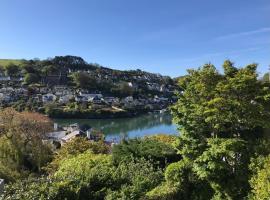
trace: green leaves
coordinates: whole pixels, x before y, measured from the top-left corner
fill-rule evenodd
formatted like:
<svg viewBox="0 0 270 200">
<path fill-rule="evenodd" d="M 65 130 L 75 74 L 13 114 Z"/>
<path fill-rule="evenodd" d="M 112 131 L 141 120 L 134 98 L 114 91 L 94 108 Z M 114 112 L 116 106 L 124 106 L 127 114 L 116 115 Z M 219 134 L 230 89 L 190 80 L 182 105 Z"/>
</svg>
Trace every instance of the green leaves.
<svg viewBox="0 0 270 200">
<path fill-rule="evenodd" d="M 219 73 L 212 64 L 205 65 L 197 70 L 189 70 L 188 75 L 181 79 L 179 86 L 183 88 L 183 93 L 179 94 L 179 99 L 172 109 L 174 120 L 181 128 L 181 134 L 177 144 L 178 151 L 186 162 L 191 166 L 190 173 L 194 177 L 211 185 L 214 192 L 212 199 L 243 199 L 247 194 L 249 190 L 248 180 L 250 175 L 249 164 L 251 157 L 258 154 L 257 148 L 258 142 L 263 138 L 265 134 L 263 130 L 270 126 L 269 86 L 257 80 L 256 64 L 251 64 L 238 70 L 231 61 L 228 60 L 223 63 L 224 75 Z M 181 160 L 180 163 L 168 167 L 168 172 L 174 167 L 174 175 L 168 181 L 166 178 L 166 185 L 171 182 L 178 183 L 187 183 L 192 181 L 190 179 L 182 180 L 185 175 L 182 170 L 185 166 Z M 186 188 L 185 191 L 193 193 Z M 182 184 L 179 187 L 183 189 Z"/>
<path fill-rule="evenodd" d="M 259 199 L 265 199 L 265 200 L 270 198 L 270 178 L 269 180 L 270 174 L 270 156 L 268 156 L 263 158 L 261 157 L 260 156 L 259 165 L 262 165 L 257 168 L 257 171 L 250 181 L 251 186 L 252 188 L 252 192 L 250 195 L 250 199 L 254 200 Z M 258 166 L 258 163 L 255 164 Z"/>
<path fill-rule="evenodd" d="M 189 131 L 202 131 L 205 137 L 209 137 L 210 132 L 213 136 L 224 134 L 220 137 L 228 136 L 231 137 L 235 135 L 240 135 L 247 130 L 251 130 L 259 126 L 262 127 L 269 127 L 270 124 L 268 119 L 270 116 L 270 112 L 267 106 L 270 92 L 269 90 L 265 90 L 263 85 L 257 79 L 256 68 L 256 64 L 253 64 L 241 69 L 236 69 L 230 61 L 225 61 L 224 66 L 225 75 L 219 74 L 213 66 L 208 64 L 197 70 L 189 71 L 189 75 L 182 80 L 182 88 L 184 88 L 184 92 L 179 96 L 179 100 L 172 109 L 176 121 L 180 126 Z"/>
<path fill-rule="evenodd" d="M 176 150 L 170 145 L 155 139 L 147 138 L 143 138 L 145 139 L 131 139 L 127 141 L 123 141 L 121 144 L 114 146 L 113 150 L 112 151 L 113 161 L 117 164 L 123 161 L 128 161 L 133 159 L 134 158 L 143 158 L 149 160 L 154 164 L 157 166 L 161 167 L 165 167 L 167 163 L 171 163 L 172 162 L 177 161 L 181 158 L 179 157 L 181 156 L 177 155 Z"/>
</svg>

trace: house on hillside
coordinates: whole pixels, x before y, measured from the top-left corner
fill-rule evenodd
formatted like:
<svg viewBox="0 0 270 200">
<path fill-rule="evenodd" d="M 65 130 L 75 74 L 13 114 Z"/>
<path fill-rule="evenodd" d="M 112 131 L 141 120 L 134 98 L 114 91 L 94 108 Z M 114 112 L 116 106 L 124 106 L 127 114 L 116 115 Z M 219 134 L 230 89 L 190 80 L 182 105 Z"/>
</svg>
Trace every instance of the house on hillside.
<svg viewBox="0 0 270 200">
<path fill-rule="evenodd" d="M 0 93 L 0 102 L 4 103 L 8 103 L 12 101 L 13 99 L 11 95 L 6 93 Z"/>
<path fill-rule="evenodd" d="M 115 97 L 104 97 L 104 102 L 108 104 L 119 103 L 119 98 Z"/>
<path fill-rule="evenodd" d="M 73 95 L 63 95 L 65 96 L 60 96 L 59 99 L 59 103 L 64 104 L 66 104 L 70 102 L 74 97 Z"/>
<path fill-rule="evenodd" d="M 100 97 L 96 96 L 90 100 L 92 103 L 97 104 L 101 104 L 102 103 L 102 99 Z"/>
<path fill-rule="evenodd" d="M 43 103 L 47 103 L 54 102 L 56 100 L 56 96 L 53 94 L 48 93 L 48 94 L 43 95 L 42 97 L 42 101 Z"/>
<path fill-rule="evenodd" d="M 9 76 L 4 76 L 0 75 L 0 82 L 7 82 L 11 80 L 11 77 Z"/>
<path fill-rule="evenodd" d="M 73 95 L 73 91 L 69 88 L 65 86 L 55 86 L 53 89 L 55 95 L 57 96 L 72 95 Z"/>
<path fill-rule="evenodd" d="M 102 102 L 103 95 L 98 93 L 85 93 L 81 91 L 80 93 L 79 91 L 79 96 L 77 96 L 77 100 L 76 99 L 75 97 L 76 102 L 77 101 L 78 101 L 81 100 L 79 101 L 84 102 L 86 98 L 87 100 L 87 102 L 91 102 L 97 104 L 103 103 Z"/>
<path fill-rule="evenodd" d="M 75 101 L 80 103 L 84 102 L 88 102 L 88 98 L 84 96 L 77 95 L 76 97 L 75 95 Z"/>
</svg>

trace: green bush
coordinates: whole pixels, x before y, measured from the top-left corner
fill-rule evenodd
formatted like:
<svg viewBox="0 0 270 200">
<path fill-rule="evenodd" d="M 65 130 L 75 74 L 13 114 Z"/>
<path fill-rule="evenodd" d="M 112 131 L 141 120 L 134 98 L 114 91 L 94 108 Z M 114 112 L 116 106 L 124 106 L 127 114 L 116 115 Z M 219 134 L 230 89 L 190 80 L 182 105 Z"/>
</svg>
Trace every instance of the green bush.
<svg viewBox="0 0 270 200">
<path fill-rule="evenodd" d="M 112 154 L 114 163 L 119 163 L 126 160 L 130 160 L 134 158 L 143 158 L 147 160 L 151 160 L 154 164 L 160 167 L 164 168 L 167 164 L 180 160 L 181 158 L 177 153 L 175 149 L 169 144 L 159 141 L 155 139 L 148 138 L 140 139 L 136 138 L 138 139 L 123 140 L 120 144 L 114 146 L 112 150 Z"/>
</svg>

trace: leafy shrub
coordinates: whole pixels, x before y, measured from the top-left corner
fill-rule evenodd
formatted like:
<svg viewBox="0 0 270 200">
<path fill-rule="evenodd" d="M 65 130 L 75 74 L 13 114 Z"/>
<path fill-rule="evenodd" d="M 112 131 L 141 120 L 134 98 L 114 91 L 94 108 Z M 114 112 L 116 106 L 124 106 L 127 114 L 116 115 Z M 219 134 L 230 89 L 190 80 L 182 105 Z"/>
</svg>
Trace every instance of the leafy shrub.
<svg viewBox="0 0 270 200">
<path fill-rule="evenodd" d="M 133 158 L 143 158 L 147 160 L 151 160 L 152 162 L 158 166 L 163 167 L 164 167 L 169 163 L 176 161 L 178 161 L 180 158 L 175 149 L 170 145 L 155 139 L 147 138 L 143 138 L 145 139 L 131 139 L 127 141 L 124 141 L 118 145 L 115 145 L 112 150 L 113 160 L 116 164 L 121 162 L 125 160 L 130 160 Z"/>
</svg>

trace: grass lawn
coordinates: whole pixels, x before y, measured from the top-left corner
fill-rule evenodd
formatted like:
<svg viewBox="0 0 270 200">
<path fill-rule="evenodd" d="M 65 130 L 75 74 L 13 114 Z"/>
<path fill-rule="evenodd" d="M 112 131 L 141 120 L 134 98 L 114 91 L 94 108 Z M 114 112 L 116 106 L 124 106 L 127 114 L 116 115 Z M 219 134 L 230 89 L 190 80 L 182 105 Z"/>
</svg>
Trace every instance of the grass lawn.
<svg viewBox="0 0 270 200">
<path fill-rule="evenodd" d="M 9 64 L 10 63 L 16 64 L 16 65 L 21 63 L 22 61 L 23 60 L 15 59 L 0 59 L 0 66 L 5 66 Z"/>
</svg>

